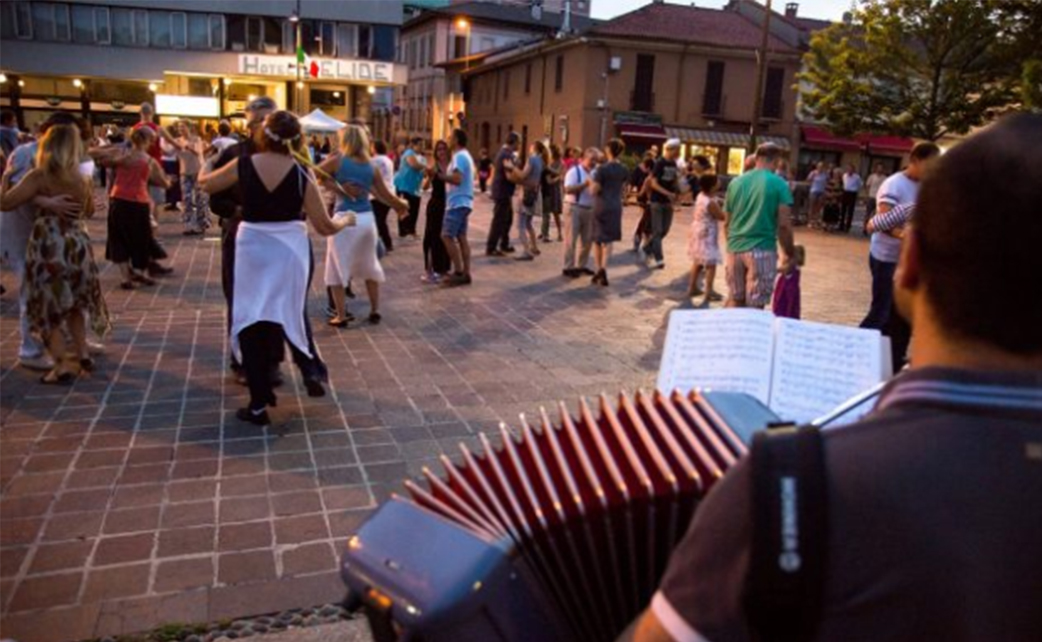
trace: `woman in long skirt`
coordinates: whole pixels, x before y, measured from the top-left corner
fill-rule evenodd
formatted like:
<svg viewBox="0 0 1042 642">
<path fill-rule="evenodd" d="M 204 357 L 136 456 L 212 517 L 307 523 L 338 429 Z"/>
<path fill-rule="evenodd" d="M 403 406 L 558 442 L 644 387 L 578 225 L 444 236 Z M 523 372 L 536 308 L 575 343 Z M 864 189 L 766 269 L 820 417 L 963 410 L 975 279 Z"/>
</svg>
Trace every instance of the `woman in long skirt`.
<svg viewBox="0 0 1042 642">
<path fill-rule="evenodd" d="M 290 152 L 300 144 L 301 127 L 295 115 L 285 111 L 278 111 L 269 115 L 256 135 L 258 154 L 240 157 L 211 173 L 200 176 L 201 187 L 212 195 L 240 184 L 242 195 L 242 221 L 236 234 L 235 281 L 231 338 L 233 352 L 240 357 L 250 393 L 249 405 L 235 415 L 242 421 L 262 426 L 270 423 L 267 407 L 277 405 L 269 374 L 275 366 L 273 344 L 288 343 L 295 362 L 300 370 L 309 396 L 317 397 L 326 394 L 322 382 L 325 371 L 314 344 L 306 316 L 306 299 L 311 277 L 311 248 L 305 219 L 320 235 L 329 236 L 354 223 L 351 217 L 330 220 L 312 175 L 295 161 Z"/>
<path fill-rule="evenodd" d="M 442 230 L 446 207 L 446 184 L 439 174 L 444 175 L 447 171 L 450 159 L 448 146 L 445 141 L 437 141 L 434 150 L 434 166 L 426 171 L 426 180 L 431 190 L 431 195 L 427 205 L 423 245 L 425 273 L 422 278 L 425 283 L 436 284 L 451 268 L 450 258 L 442 240 Z"/>
<path fill-rule="evenodd" d="M 80 174 L 79 166 L 83 151 L 79 128 L 71 125 L 57 125 L 51 127 L 40 142 L 36 166 L 14 188 L 10 187 L 11 173 L 4 172 L 0 197 L 0 209 L 8 211 L 30 202 L 36 197 L 66 195 L 83 204 L 80 215 L 66 216 L 40 211 L 36 215 L 26 251 L 25 282 L 28 289 L 27 312 L 30 333 L 46 344 L 55 365 L 40 381 L 47 384 L 70 384 L 80 373 L 94 369 L 86 341 L 87 318 L 98 337 L 103 337 L 110 328 L 108 312 L 102 295 L 90 240 L 82 219 L 93 216 L 94 210 L 92 181 Z M 63 328 L 67 329 L 73 340 L 73 360 L 68 360 Z"/>
<path fill-rule="evenodd" d="M 325 276 L 326 285 L 332 289 L 336 314 L 328 323 L 335 327 L 345 327 L 348 323 L 344 289 L 353 279 L 365 282 L 370 304 L 369 323 L 374 324 L 380 323 L 379 302 L 379 284 L 386 279 L 377 255 L 378 237 L 376 222 L 369 196 L 373 194 L 396 210 L 400 217 L 408 215 L 410 203 L 393 195 L 370 163 L 370 141 L 365 129 L 357 125 L 349 125 L 341 131 L 340 153 L 330 155 L 319 167 L 337 188 L 334 221 L 351 215 L 356 218 L 356 225 L 337 234 L 329 239 L 326 257 Z"/>
</svg>

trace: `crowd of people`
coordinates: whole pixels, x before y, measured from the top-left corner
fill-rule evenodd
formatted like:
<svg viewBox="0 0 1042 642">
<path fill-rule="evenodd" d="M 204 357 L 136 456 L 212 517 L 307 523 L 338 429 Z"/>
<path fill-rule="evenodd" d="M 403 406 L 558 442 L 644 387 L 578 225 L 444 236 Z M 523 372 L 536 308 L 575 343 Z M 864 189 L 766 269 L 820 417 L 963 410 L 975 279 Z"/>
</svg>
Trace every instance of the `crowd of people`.
<svg viewBox="0 0 1042 642">
<path fill-rule="evenodd" d="M 172 269 L 161 264 L 167 255 L 155 234 L 158 209 L 175 202 L 182 211 L 185 235 L 204 234 L 214 216 L 221 222 L 223 280 L 233 352 L 230 365 L 241 383 L 251 386 L 251 420 L 275 398 L 265 386 L 279 385 L 285 349 L 276 329 L 246 331 L 254 324 L 279 324 L 312 394 L 318 394 L 325 376 L 307 318 L 284 310 L 304 310 L 303 300 L 274 315 L 259 301 L 282 305 L 308 289 L 258 294 L 258 279 L 248 279 L 249 303 L 236 303 L 239 247 L 265 248 L 279 238 L 296 248 L 290 255 L 307 267 L 304 284 L 309 286 L 314 260 L 300 245 L 301 221 L 308 220 L 327 240 L 323 278 L 329 296 L 328 325 L 341 329 L 356 320 L 346 305 L 363 286 L 369 302 L 368 324 L 381 323 L 380 286 L 386 280 L 382 261 L 399 244 L 419 239 L 421 198 L 428 191 L 422 242 L 424 283 L 454 288 L 473 282 L 468 223 L 477 189 L 488 190 L 494 209 L 484 255 L 530 263 L 542 254 L 540 244 L 563 242 L 563 278 L 589 277 L 593 286 L 606 287 L 613 245 L 623 239 L 623 209 L 631 198 L 642 209 L 632 248 L 648 271 L 665 267 L 665 241 L 678 214 L 687 215 L 688 296 L 701 308 L 726 300 L 716 282 L 722 265 L 727 307 L 772 307 L 776 313 L 798 317 L 800 252 L 793 240 L 793 198 L 783 151 L 772 144 L 762 144 L 750 158 L 745 172 L 726 183 L 704 156 L 681 160 L 678 139 L 650 149 L 632 170 L 623 162 L 626 149 L 621 139 L 581 151 L 538 140 L 522 151 L 519 133 L 511 131 L 494 155 L 482 148 L 477 161 L 469 153 L 466 131 L 455 130 L 448 141 L 436 141 L 430 156 L 418 137 L 392 151 L 383 141 L 372 141 L 363 122 L 350 122 L 339 133 L 334 147 L 306 137 L 297 120 L 263 96 L 247 105 L 245 131 L 238 135 L 225 120 L 212 129 L 181 120 L 166 127 L 155 124 L 151 104 L 142 104 L 140 122 L 125 132 L 109 129 L 96 138 L 81 118 L 57 112 L 40 127 L 40 140 L 20 145 L 5 132 L 4 259 L 23 278 L 21 364 L 46 370 L 46 382 L 63 382 L 92 367 L 87 324 L 103 332 L 108 321 L 88 245 L 68 224 L 86 234 L 87 200 L 58 166 L 75 157 L 80 177 L 100 179 L 109 196 L 105 258 L 117 266 L 124 290 L 150 286 Z M 851 166 L 845 173 L 820 165 L 809 174 L 812 218 L 838 202 L 837 229 L 849 229 L 862 190 L 874 193 L 865 223 L 872 236 L 869 254 L 873 301 L 861 326 L 879 329 L 892 338 L 895 365 L 906 359 L 909 330 L 895 310 L 892 281 L 904 231 L 913 211 L 918 182 L 939 149 L 923 142 L 912 150 L 907 169 L 884 179 L 879 166 L 864 182 Z M 33 283 L 50 275 L 67 283 L 70 293 L 55 293 L 56 304 L 42 303 Z M 78 365 L 68 365 L 55 343 L 67 333 L 74 341 Z M 46 240 L 64 243 L 61 271 L 39 262 L 55 260 Z M 314 225 L 312 192 L 325 209 L 329 224 Z M 779 306 L 778 283 L 796 298 Z M 80 147 L 66 149 L 74 130 Z M 397 217 L 397 234 L 388 220 L 392 209 Z M 35 188 L 45 176 L 55 184 Z"/>
</svg>

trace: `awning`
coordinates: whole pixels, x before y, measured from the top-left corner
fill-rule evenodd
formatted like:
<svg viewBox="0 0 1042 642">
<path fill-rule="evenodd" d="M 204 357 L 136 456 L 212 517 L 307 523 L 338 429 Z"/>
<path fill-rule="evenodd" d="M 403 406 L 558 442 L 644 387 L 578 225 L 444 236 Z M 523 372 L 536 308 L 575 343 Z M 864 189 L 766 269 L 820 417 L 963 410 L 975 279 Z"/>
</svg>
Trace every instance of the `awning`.
<svg viewBox="0 0 1042 642">
<path fill-rule="evenodd" d="M 664 142 L 667 138 L 666 131 L 661 125 L 652 124 L 616 123 L 616 127 L 619 137 L 625 140 L 630 140 L 643 143 Z"/>
<path fill-rule="evenodd" d="M 817 148 L 822 148 L 843 151 L 859 151 L 862 147 L 862 143 L 857 140 L 842 138 L 834 135 L 823 128 L 807 125 L 802 125 L 801 129 L 803 137 L 803 142 L 806 147 Z"/>
<path fill-rule="evenodd" d="M 300 118 L 299 121 L 304 132 L 324 132 L 333 133 L 338 131 L 346 126 L 344 123 L 328 115 L 320 109 L 318 107 L 309 114 Z"/>
<path fill-rule="evenodd" d="M 864 134 L 857 137 L 863 143 L 867 143 L 870 154 L 896 155 L 900 156 L 910 152 L 914 144 L 913 140 L 896 136 L 875 136 Z"/>
<path fill-rule="evenodd" d="M 749 134 L 712 129 L 697 129 L 681 127 L 666 126 L 666 132 L 670 138 L 676 138 L 685 143 L 689 143 L 723 147 L 729 147 L 748 148 L 750 140 Z M 784 150 L 790 149 L 790 142 L 787 137 L 757 135 L 758 144 L 772 143 Z"/>
</svg>

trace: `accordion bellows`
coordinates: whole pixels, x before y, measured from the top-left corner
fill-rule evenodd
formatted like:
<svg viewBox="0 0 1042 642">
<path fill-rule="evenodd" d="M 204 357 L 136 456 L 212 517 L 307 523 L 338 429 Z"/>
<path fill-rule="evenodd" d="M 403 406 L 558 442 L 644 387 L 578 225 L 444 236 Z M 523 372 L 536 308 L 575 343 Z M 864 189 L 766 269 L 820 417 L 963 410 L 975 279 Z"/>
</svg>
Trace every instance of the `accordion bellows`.
<svg viewBox="0 0 1042 642">
<path fill-rule="evenodd" d="M 700 499 L 745 452 L 750 432 L 777 419 L 772 413 L 749 396 L 725 393 L 654 395 L 637 392 L 632 398 L 620 393 L 615 408 L 602 394 L 595 411 L 582 399 L 574 418 L 562 402 L 555 425 L 544 409 L 535 427 L 522 416 L 520 430 L 513 434 L 501 424 L 501 445 L 495 448 L 484 433 L 477 454 L 461 444 L 462 458 L 458 464 L 443 456 L 443 475 L 424 469 L 427 487 L 406 481 L 411 502 L 397 497 L 380 509 L 349 543 L 342 574 L 356 598 L 367 605 L 376 636 L 431 640 L 613 640 L 648 603 L 663 573 L 673 548 L 684 533 Z"/>
</svg>

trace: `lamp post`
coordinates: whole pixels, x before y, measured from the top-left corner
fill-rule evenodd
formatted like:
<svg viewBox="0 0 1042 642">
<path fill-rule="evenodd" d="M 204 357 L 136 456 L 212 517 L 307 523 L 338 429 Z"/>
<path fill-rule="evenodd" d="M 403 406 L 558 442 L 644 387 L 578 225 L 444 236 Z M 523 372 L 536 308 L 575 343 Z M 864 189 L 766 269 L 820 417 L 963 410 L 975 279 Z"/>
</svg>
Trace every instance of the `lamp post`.
<svg viewBox="0 0 1042 642">
<path fill-rule="evenodd" d="M 757 59 L 756 85 L 754 95 L 752 118 L 750 125 L 749 153 L 754 153 L 757 146 L 756 130 L 761 111 L 762 96 L 764 87 L 767 59 L 766 61 L 769 38 L 769 27 L 772 13 L 771 0 L 765 0 L 764 21 L 762 27 L 761 44 L 756 53 Z"/>
<path fill-rule="evenodd" d="M 303 83 L 301 79 L 301 69 L 303 62 L 301 32 L 301 0 L 296 0 L 296 7 L 288 19 L 295 27 L 295 52 L 296 62 L 295 66 L 296 72 L 295 95 L 294 105 L 295 109 L 298 113 L 302 113 L 301 108 Z"/>
</svg>

